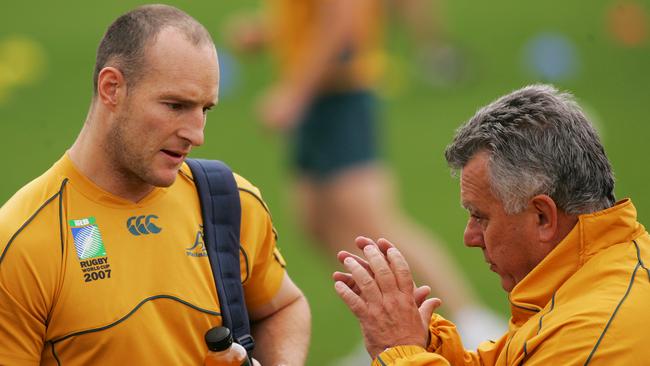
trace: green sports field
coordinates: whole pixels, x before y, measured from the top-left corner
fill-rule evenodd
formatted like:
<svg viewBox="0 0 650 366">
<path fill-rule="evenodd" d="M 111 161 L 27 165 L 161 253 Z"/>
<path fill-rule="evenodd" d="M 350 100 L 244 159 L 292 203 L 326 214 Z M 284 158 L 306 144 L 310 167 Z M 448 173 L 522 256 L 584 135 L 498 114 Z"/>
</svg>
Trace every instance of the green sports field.
<svg viewBox="0 0 650 366">
<path fill-rule="evenodd" d="M 500 95 L 530 83 L 553 79 L 558 87 L 574 92 L 601 132 L 617 178 L 616 197 L 633 197 L 642 222 L 650 223 L 650 207 L 648 153 L 650 98 L 650 1 L 637 2 L 548 0 L 543 2 L 455 0 L 445 6 L 444 17 L 450 38 L 463 55 L 466 73 L 459 83 L 445 84 L 427 82 L 434 66 L 416 62 L 416 53 L 401 30 L 392 24 L 388 45 L 390 70 L 381 90 L 385 96 L 385 156 L 396 172 L 404 206 L 417 220 L 446 240 L 486 303 L 505 315 L 509 309 L 497 277 L 485 267 L 480 251 L 463 248 L 462 235 L 466 214 L 459 206 L 457 181 L 449 176 L 442 154 L 456 127 L 474 113 L 476 109 Z M 0 156 L 4 157 L 3 175 L 0 185 L 0 203 L 4 203 L 16 190 L 49 167 L 70 146 L 84 120 L 92 91 L 92 71 L 96 46 L 109 22 L 140 2 L 131 1 L 107 2 L 70 1 L 50 2 L 14 2 L 3 3 L 0 15 Z M 282 138 L 262 130 L 256 119 L 253 106 L 255 99 L 272 78 L 272 67 L 267 59 L 230 57 L 226 47 L 219 47 L 228 71 L 220 104 L 209 114 L 205 146 L 195 150 L 194 157 L 221 158 L 259 187 L 271 209 L 291 275 L 305 292 L 312 306 L 314 328 L 309 365 L 322 365 L 351 349 L 357 343 L 358 327 L 335 294 L 329 275 L 335 267 L 334 259 L 327 260 L 303 234 L 291 215 L 291 194 Z M 222 33 L 223 20 L 234 11 L 256 5 L 254 1 L 173 1 L 208 27 L 218 46 L 224 44 Z"/>
</svg>

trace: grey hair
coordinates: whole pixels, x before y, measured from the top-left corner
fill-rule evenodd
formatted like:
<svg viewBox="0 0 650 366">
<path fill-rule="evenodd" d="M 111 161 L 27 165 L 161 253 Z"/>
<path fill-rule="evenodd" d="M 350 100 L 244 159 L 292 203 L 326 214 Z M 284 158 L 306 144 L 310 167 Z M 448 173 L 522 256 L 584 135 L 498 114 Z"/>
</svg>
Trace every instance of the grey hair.
<svg viewBox="0 0 650 366">
<path fill-rule="evenodd" d="M 146 64 L 145 59 L 145 51 L 147 46 L 154 43 L 157 35 L 166 27 L 173 27 L 179 30 L 187 40 L 196 45 L 207 43 L 213 44 L 212 38 L 203 25 L 184 12 L 174 7 L 166 5 L 153 4 L 139 7 L 119 17 L 109 26 L 98 47 L 93 77 L 94 94 L 97 95 L 98 77 L 101 70 L 107 66 L 114 66 L 124 74 L 126 82 L 132 86 L 143 76 Z"/>
<path fill-rule="evenodd" d="M 615 203 L 613 172 L 597 133 L 570 93 L 562 93 L 550 85 L 530 85 L 500 98 L 479 110 L 470 120 L 458 129 L 454 138 L 445 151 L 445 157 L 450 167 L 456 171 L 462 169 L 477 152 L 488 151 L 488 168 L 491 190 L 502 203 L 507 214 L 514 214 L 523 211 L 532 197 L 539 194 L 545 194 L 551 197 L 559 208 L 568 214 L 575 215 L 595 212 L 610 207 Z"/>
</svg>

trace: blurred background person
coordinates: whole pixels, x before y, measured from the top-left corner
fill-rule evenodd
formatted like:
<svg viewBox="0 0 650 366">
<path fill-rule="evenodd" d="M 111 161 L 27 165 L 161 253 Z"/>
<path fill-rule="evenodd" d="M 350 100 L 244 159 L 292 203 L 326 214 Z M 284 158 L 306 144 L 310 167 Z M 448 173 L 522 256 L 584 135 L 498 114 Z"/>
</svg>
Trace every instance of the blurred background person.
<svg viewBox="0 0 650 366">
<path fill-rule="evenodd" d="M 428 51 L 443 44 L 437 14 L 431 1 L 396 1 L 390 4 L 375 0 L 311 0 L 307 1 L 267 0 L 262 12 L 236 15 L 226 27 L 232 47 L 239 52 L 254 52 L 263 50 L 268 46 L 279 64 L 278 78 L 267 90 L 259 102 L 259 116 L 265 127 L 287 135 L 290 148 L 290 162 L 295 175 L 295 194 L 299 219 L 306 231 L 330 253 L 354 249 L 354 238 L 359 235 L 393 238 L 411 264 L 415 273 L 423 281 L 433 285 L 433 293 L 443 299 L 444 312 L 456 322 L 471 349 L 481 341 L 500 335 L 505 329 L 505 322 L 481 304 L 464 275 L 441 241 L 408 218 L 400 208 L 397 198 L 395 182 L 389 169 L 381 160 L 381 131 L 378 101 L 375 90 L 383 70 L 386 56 L 382 46 L 382 35 L 386 13 L 394 11 L 401 15 L 419 49 Z M 430 257 L 437 259 L 433 266 L 429 261 Z"/>
</svg>

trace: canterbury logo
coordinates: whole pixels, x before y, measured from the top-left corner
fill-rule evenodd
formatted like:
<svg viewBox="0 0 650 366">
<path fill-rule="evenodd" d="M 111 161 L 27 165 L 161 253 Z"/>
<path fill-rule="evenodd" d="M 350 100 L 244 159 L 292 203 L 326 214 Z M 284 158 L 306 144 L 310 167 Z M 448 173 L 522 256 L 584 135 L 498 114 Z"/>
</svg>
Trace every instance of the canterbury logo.
<svg viewBox="0 0 650 366">
<path fill-rule="evenodd" d="M 127 220 L 126 225 L 130 233 L 136 236 L 142 235 L 153 234 L 158 234 L 162 229 L 154 224 L 153 220 L 159 217 L 155 215 L 142 215 L 140 216 L 135 216 L 131 217 Z"/>
</svg>

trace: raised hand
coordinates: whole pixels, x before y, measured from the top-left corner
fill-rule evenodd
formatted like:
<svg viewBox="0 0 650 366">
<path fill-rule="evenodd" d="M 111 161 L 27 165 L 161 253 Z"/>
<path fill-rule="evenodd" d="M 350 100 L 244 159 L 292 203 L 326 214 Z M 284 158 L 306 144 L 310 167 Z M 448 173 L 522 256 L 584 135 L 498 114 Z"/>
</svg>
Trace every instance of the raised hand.
<svg viewBox="0 0 650 366">
<path fill-rule="evenodd" d="M 357 238 L 357 245 L 363 244 L 364 259 L 350 254 L 339 254 L 348 273 L 335 273 L 335 288 L 337 293 L 359 320 L 369 355 L 374 358 L 386 348 L 401 345 L 418 345 L 426 348 L 429 335 L 427 326 L 432 313 L 442 302 L 436 298 L 424 300 L 430 289 L 423 287 L 416 290 L 408 264 L 402 255 L 391 243 L 381 238 L 376 244 L 366 238 Z"/>
<path fill-rule="evenodd" d="M 368 245 L 376 245 L 385 256 L 387 251 L 387 250 L 395 246 L 386 239 L 379 239 L 376 243 L 369 238 L 360 236 L 356 238 L 355 243 L 362 250 Z M 359 288 L 354 281 L 350 273 L 335 271 L 332 277 L 334 281 L 339 281 L 343 282 L 358 295 L 360 294 Z M 372 275 L 373 273 L 371 268 L 366 260 L 356 255 L 346 251 L 342 251 L 338 253 L 337 258 L 342 265 L 344 262 L 345 258 L 351 257 L 361 265 Z M 428 285 L 418 286 L 415 286 L 414 296 L 417 307 L 420 307 L 422 304 L 431 293 L 431 289 Z"/>
</svg>

